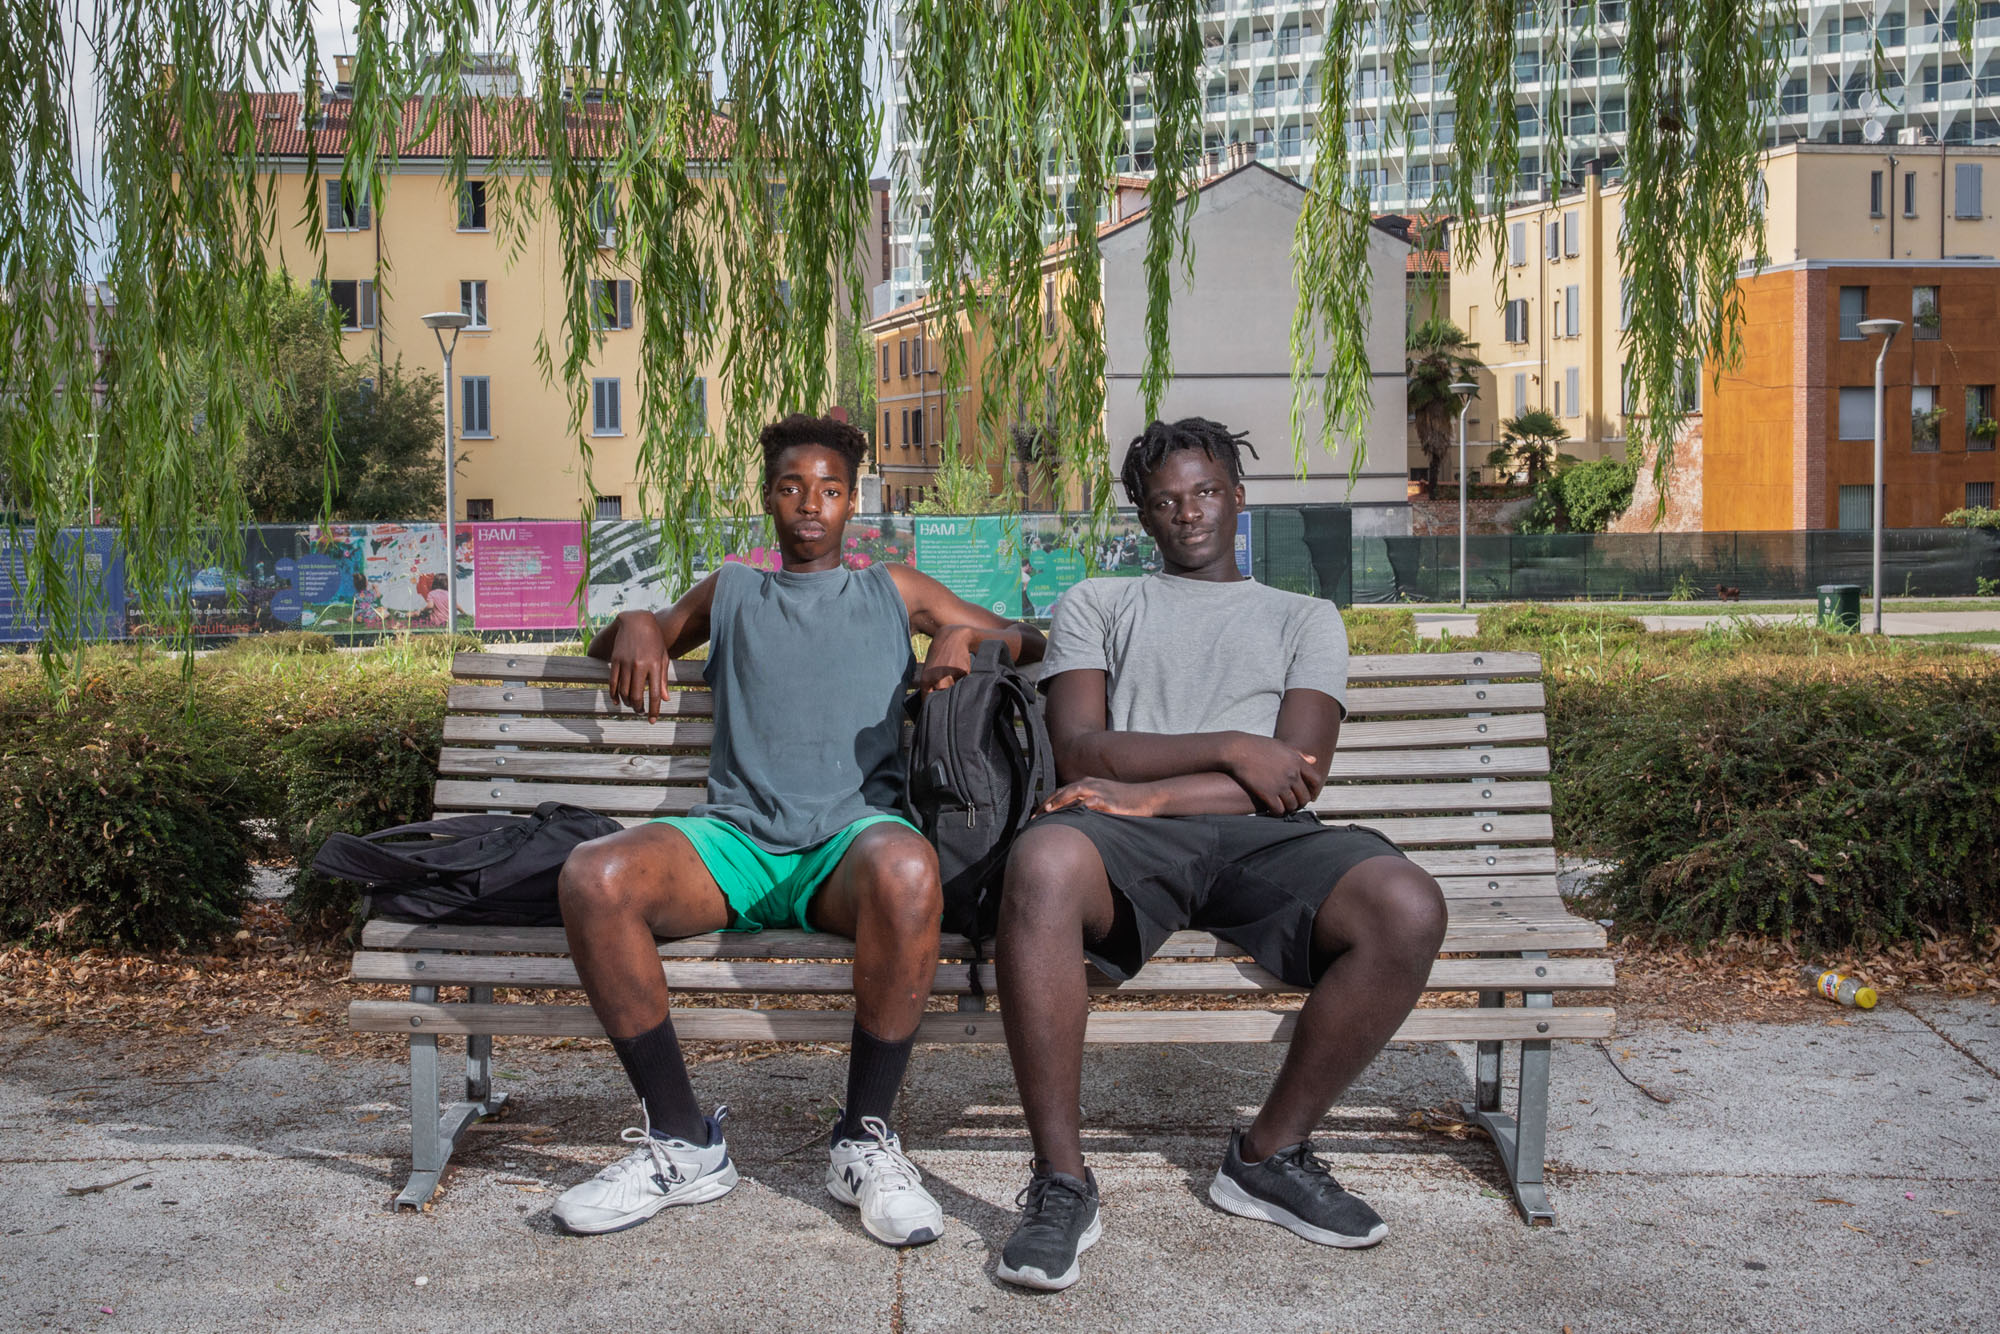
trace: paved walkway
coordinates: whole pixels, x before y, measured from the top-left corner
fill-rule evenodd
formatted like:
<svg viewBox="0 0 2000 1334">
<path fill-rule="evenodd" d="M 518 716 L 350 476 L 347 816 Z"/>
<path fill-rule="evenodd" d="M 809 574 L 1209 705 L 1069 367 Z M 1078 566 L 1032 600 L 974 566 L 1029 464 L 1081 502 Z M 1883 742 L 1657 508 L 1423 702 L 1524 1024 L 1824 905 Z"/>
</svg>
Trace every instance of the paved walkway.
<svg viewBox="0 0 2000 1334">
<path fill-rule="evenodd" d="M 1096 1048 L 1084 1089 L 1092 1156 L 1105 1190 L 1105 1236 L 1068 1294 L 1023 1295 L 991 1276 L 1028 1160 L 1005 1055 L 995 1048 L 921 1050 L 902 1126 L 950 1220 L 943 1240 L 911 1253 L 881 1249 L 824 1193 L 818 1111 L 839 1095 L 840 1056 L 799 1051 L 697 1066 L 702 1093 L 733 1105 L 732 1144 L 746 1180 L 731 1197 L 611 1237 L 570 1239 L 550 1226 L 549 1203 L 608 1158 L 630 1098 L 605 1049 L 498 1056 L 517 1103 L 508 1119 L 475 1131 L 431 1213 L 386 1211 L 408 1159 L 399 1065 L 275 1050 L 216 1052 L 208 1065 L 148 1064 L 144 1046 L 119 1055 L 70 1034 L 0 1028 L 0 1324 L 11 1330 L 669 1330 L 766 1331 L 1247 1330 L 1629 1331 L 1994 1329 L 2000 1321 L 2000 1008 L 1931 1000 L 1795 1027 L 1639 1028 L 1599 1048 L 1565 1043 L 1555 1061 L 1552 1191 L 1559 1226 L 1532 1231 L 1517 1223 L 1484 1143 L 1411 1128 L 1409 1114 L 1465 1095 L 1469 1050 L 1428 1046 L 1387 1052 L 1330 1118 L 1321 1138 L 1338 1174 L 1392 1220 L 1391 1240 L 1369 1253 L 1334 1252 L 1211 1210 L 1202 1194 L 1229 1125 L 1245 1119 L 1279 1061 L 1275 1047 Z M 1611 1061 L 1671 1102 L 1654 1102 L 1614 1071 Z"/>
<path fill-rule="evenodd" d="M 1884 609 L 1884 632 L 1892 637 L 1975 631 L 2000 633 L 2000 611 L 1942 611 L 1900 612 Z M 1792 611 L 1777 613 L 1757 611 L 1755 603 L 1739 605 L 1740 609 L 1706 614 L 1676 615 L 1644 614 L 1636 610 L 1624 614 L 1636 616 L 1649 630 L 1663 632 L 1692 632 L 1739 619 L 1764 624 L 1785 624 L 1811 620 L 1811 614 Z M 1455 637 L 1468 637 L 1477 633 L 1477 611 L 1462 613 L 1455 611 L 1415 613 L 1415 618 L 1419 638 L 1440 639 L 1447 630 Z M 1864 603 L 1862 619 L 1863 627 L 1872 625 L 1872 614 Z"/>
</svg>

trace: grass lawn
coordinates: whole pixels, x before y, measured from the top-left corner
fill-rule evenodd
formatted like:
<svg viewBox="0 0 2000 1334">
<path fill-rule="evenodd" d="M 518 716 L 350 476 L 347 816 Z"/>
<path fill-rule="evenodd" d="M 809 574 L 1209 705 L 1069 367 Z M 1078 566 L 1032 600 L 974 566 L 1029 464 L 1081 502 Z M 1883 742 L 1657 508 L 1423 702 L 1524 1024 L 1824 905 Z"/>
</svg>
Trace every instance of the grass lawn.
<svg viewBox="0 0 2000 1334">
<path fill-rule="evenodd" d="M 1532 603 L 1476 603 L 1467 610 L 1475 613 L 1491 607 L 1533 605 L 1583 613 L 1625 616 L 1714 616 L 1732 613 L 1765 615 L 1816 614 L 1816 603 L 1807 601 L 1751 601 L 1725 602 L 1709 599 L 1682 603 L 1595 601 Z M 1933 599 L 1884 598 L 1884 612 L 2000 612 L 2000 598 Z M 1428 613 L 1457 613 L 1456 603 L 1408 605 L 1409 610 Z"/>
</svg>

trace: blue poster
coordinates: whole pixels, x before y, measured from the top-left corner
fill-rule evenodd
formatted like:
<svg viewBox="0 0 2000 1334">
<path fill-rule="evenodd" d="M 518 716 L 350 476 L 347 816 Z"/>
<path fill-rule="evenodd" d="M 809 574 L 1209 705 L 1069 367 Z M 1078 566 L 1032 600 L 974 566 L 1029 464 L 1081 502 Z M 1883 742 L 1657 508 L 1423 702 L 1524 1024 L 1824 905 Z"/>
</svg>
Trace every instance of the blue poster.
<svg viewBox="0 0 2000 1334">
<path fill-rule="evenodd" d="M 63 529 L 61 534 L 66 556 L 75 551 L 72 545 L 81 539 L 80 570 L 72 566 L 72 594 L 83 601 L 87 633 L 96 638 L 120 638 L 125 633 L 123 560 L 117 549 L 112 529 Z M 48 618 L 27 603 L 26 559 L 33 547 L 32 532 L 23 531 L 16 546 L 15 535 L 0 528 L 0 554 L 4 554 L 4 574 L 0 574 L 0 643 L 37 643 L 47 631 Z"/>
</svg>

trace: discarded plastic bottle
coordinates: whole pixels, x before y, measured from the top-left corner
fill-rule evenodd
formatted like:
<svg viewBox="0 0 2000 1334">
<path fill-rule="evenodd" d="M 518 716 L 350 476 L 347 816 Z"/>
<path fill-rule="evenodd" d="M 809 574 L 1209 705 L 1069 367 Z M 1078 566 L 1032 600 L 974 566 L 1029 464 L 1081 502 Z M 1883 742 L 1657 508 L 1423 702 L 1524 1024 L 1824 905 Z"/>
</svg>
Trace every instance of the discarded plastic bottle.
<svg viewBox="0 0 2000 1334">
<path fill-rule="evenodd" d="M 1873 1009 L 1878 1001 L 1877 991 L 1854 978 L 1844 977 L 1835 971 L 1809 967 L 1801 971 L 1807 986 L 1828 999 L 1850 1008 Z"/>
</svg>

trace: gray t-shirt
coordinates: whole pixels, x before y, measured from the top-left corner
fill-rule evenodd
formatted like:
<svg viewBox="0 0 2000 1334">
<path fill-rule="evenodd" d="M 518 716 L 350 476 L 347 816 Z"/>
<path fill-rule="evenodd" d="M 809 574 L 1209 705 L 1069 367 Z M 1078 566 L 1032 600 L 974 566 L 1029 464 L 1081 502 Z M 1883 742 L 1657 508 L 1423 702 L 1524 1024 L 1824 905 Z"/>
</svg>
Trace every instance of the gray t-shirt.
<svg viewBox="0 0 2000 1334">
<path fill-rule="evenodd" d="M 1271 588 L 1251 580 L 1212 582 L 1157 573 L 1141 578 L 1100 578 L 1083 581 L 1066 592 L 1055 607 L 1041 676 L 1044 681 L 1069 670 L 1095 669 L 1107 672 L 1108 724 L 1112 730 L 1172 734 L 1237 731 L 1273 736 L 1282 696 L 1290 688 L 1318 689 L 1340 703 L 1344 714 L 1349 657 L 1344 625 L 1334 603 Z"/>
</svg>

